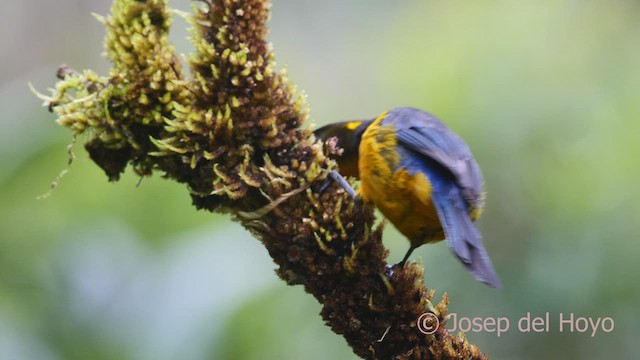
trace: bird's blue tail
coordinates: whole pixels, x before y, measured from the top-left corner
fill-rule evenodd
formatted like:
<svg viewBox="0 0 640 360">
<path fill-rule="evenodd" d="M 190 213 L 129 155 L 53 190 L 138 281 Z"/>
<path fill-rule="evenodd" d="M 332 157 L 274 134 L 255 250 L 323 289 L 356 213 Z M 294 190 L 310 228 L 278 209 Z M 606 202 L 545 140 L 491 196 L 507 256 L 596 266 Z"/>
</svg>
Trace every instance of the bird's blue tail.
<svg viewBox="0 0 640 360">
<path fill-rule="evenodd" d="M 436 163 L 423 166 L 432 185 L 432 200 L 437 212 L 449 246 L 451 250 L 476 280 L 497 288 L 501 287 L 501 282 L 483 245 L 480 233 L 471 219 L 468 212 L 467 207 L 461 192 L 452 175 L 447 172 Z"/>
</svg>

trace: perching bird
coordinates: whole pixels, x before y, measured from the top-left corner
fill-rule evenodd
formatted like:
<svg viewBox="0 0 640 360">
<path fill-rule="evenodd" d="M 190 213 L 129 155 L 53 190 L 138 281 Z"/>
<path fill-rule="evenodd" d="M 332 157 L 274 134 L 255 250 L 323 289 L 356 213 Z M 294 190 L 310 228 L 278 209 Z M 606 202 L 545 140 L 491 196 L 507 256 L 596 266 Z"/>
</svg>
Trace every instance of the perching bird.
<svg viewBox="0 0 640 360">
<path fill-rule="evenodd" d="M 384 113 L 372 120 L 343 122 L 327 125 L 316 130 L 314 134 L 325 141 L 336 136 L 338 146 L 344 150 L 336 159 L 341 175 L 359 178 L 362 183 L 356 195 L 367 203 L 373 203 L 410 242 L 410 248 L 400 264 L 404 264 L 414 249 L 423 244 L 440 241 L 446 238 L 450 248 L 475 279 L 494 287 L 501 287 L 500 281 L 481 240 L 481 234 L 473 222 L 480 214 L 484 204 L 483 179 L 480 169 L 465 142 L 434 116 L 418 109 L 402 107 Z M 341 181 L 343 185 L 353 192 L 346 181 Z"/>
</svg>

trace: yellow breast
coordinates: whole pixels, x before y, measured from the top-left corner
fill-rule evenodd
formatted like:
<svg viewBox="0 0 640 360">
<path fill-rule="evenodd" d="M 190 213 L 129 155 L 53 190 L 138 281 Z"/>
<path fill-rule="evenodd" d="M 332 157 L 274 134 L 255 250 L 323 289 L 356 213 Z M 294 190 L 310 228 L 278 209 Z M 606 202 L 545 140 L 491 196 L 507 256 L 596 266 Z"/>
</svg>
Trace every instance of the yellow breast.
<svg viewBox="0 0 640 360">
<path fill-rule="evenodd" d="M 367 129 L 363 135 L 359 149 L 359 169 L 361 180 L 360 195 L 365 202 L 373 203 L 394 226 L 414 244 L 418 245 L 423 243 L 442 240 L 444 236 L 437 214 L 430 197 L 431 187 L 426 175 L 419 172 L 411 175 L 407 169 L 402 168 L 400 155 L 396 148 L 395 128 L 391 126 L 379 126 L 386 115 L 385 113 L 375 120 Z"/>
</svg>

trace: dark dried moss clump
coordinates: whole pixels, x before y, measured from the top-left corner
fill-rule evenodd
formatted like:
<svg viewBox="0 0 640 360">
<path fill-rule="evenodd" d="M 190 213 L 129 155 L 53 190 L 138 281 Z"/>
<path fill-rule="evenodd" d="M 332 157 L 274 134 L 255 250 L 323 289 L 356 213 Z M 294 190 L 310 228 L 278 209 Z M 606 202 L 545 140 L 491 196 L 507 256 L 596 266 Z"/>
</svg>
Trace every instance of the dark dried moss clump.
<svg viewBox="0 0 640 360">
<path fill-rule="evenodd" d="M 381 243 L 382 228 L 373 230 L 373 209 L 352 201 L 338 185 L 327 183 L 326 173 L 335 166 L 327 154 L 337 151 L 332 144 L 316 143 L 306 125 L 307 111 L 305 101 L 288 82 L 284 72 L 276 72 L 273 53 L 266 39 L 270 2 L 265 0 L 216 0 L 196 2 L 190 19 L 195 50 L 187 60 L 193 76 L 186 78 L 172 46 L 167 40 L 171 17 L 164 0 L 115 0 L 110 17 L 100 18 L 107 28 L 106 53 L 113 66 L 109 76 L 101 77 L 90 71 L 79 73 L 61 67 L 59 82 L 50 97 L 44 97 L 47 106 L 56 113 L 60 124 L 71 129 L 75 136 L 85 133 L 89 135 L 86 146 L 92 158 L 107 174 L 110 180 L 116 180 L 129 163 L 140 176 L 150 175 L 154 170 L 187 185 L 196 207 L 212 211 L 229 213 L 261 240 L 278 266 L 276 273 L 290 285 L 300 284 L 323 305 L 322 316 L 333 331 L 344 336 L 357 355 L 372 359 L 412 358 L 480 359 L 484 356 L 462 337 L 448 334 L 444 328 L 446 300 L 433 307 L 430 301 L 433 295 L 424 287 L 422 270 L 420 266 L 390 267 L 386 264 L 387 252 Z M 427 310 L 437 315 L 442 324 L 435 334 L 426 336 L 416 329 L 416 319 Z"/>
</svg>

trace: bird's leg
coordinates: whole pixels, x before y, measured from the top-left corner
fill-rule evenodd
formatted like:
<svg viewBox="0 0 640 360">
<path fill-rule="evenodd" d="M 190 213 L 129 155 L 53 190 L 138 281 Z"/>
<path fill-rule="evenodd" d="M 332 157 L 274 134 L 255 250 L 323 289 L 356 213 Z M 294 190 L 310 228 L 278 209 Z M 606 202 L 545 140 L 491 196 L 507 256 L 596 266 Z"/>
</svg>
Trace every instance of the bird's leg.
<svg viewBox="0 0 640 360">
<path fill-rule="evenodd" d="M 340 174 L 335 170 L 331 170 L 329 174 L 329 177 L 341 185 L 352 199 L 358 199 L 358 197 L 355 191 L 342 175 Z"/>
<path fill-rule="evenodd" d="M 401 267 L 405 264 L 411 254 L 418 246 L 416 246 L 412 244 L 405 255 L 402 261 L 400 263 L 396 264 Z"/>
<path fill-rule="evenodd" d="M 331 170 L 328 175 L 327 180 L 331 180 L 336 182 L 342 186 L 348 194 L 350 198 L 356 200 L 360 200 L 356 192 L 346 180 L 346 179 L 335 170 Z M 331 182 L 326 181 L 319 190 L 320 193 L 324 192 Z"/>
</svg>

